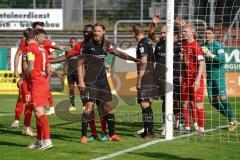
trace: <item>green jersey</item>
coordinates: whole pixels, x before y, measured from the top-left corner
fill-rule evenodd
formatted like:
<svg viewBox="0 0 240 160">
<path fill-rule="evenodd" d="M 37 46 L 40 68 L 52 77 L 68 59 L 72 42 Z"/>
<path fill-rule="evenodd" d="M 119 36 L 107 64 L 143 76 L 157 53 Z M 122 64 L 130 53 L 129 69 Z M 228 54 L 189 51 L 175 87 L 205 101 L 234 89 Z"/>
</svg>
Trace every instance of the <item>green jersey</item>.
<svg viewBox="0 0 240 160">
<path fill-rule="evenodd" d="M 224 66 L 226 61 L 225 58 L 224 45 L 217 41 L 214 41 L 210 43 L 207 42 L 203 45 L 206 47 L 216 56 L 212 59 L 207 57 L 205 57 L 206 69 L 207 74 L 207 78 L 218 78 L 223 76 L 225 72 L 225 70 Z"/>
</svg>

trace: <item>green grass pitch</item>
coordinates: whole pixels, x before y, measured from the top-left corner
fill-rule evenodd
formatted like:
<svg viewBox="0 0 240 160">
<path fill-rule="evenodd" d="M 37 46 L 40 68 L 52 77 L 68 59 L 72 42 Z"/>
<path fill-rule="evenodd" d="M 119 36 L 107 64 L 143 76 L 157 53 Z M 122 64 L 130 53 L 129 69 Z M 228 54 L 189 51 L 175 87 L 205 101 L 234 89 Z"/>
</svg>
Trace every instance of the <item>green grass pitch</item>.
<svg viewBox="0 0 240 160">
<path fill-rule="evenodd" d="M 98 158 L 109 154 L 114 153 L 140 145 L 146 143 L 146 141 L 135 137 L 136 131 L 142 127 L 141 118 L 137 116 L 140 111 L 140 107 L 136 104 L 135 106 L 131 106 L 121 103 L 116 109 L 116 132 L 123 140 L 123 142 L 106 142 L 94 141 L 86 145 L 80 144 L 81 126 L 81 122 L 74 122 L 62 120 L 55 116 L 49 117 L 51 125 L 51 134 L 54 145 L 53 149 L 45 151 L 30 150 L 25 147 L 35 140 L 32 138 L 21 135 L 22 126 L 18 129 L 10 129 L 9 127 L 14 119 L 14 115 L 9 115 L 14 113 L 16 99 L 17 95 L 1 95 L 0 98 L 1 105 L 0 106 L 0 159 L 5 160 L 70 160 L 81 159 L 81 160 Z M 111 158 L 112 159 L 127 160 L 131 159 L 138 160 L 157 160 L 155 159 L 170 160 L 184 159 L 193 160 L 222 160 L 227 159 L 236 160 L 240 159 L 240 138 L 239 129 L 235 132 L 229 132 L 224 128 L 222 129 L 217 129 L 211 132 L 206 133 L 205 137 L 201 137 L 191 136 L 170 141 L 161 142 L 141 149 L 130 152 Z M 227 120 L 217 112 L 214 108 L 210 107 L 208 100 L 205 101 L 206 115 L 206 130 L 227 124 Z M 161 102 L 155 101 L 153 105 L 155 116 L 155 129 L 159 127 L 162 121 L 161 116 L 156 114 L 161 112 Z M 233 98 L 229 100 L 232 103 L 236 116 L 239 117 L 240 109 L 240 98 Z M 54 96 L 55 104 L 68 97 L 66 96 Z M 156 135 L 158 139 L 163 139 L 159 131 L 155 130 Z M 32 119 L 32 125 L 35 130 L 35 116 Z M 78 110 L 80 110 L 80 101 L 76 97 L 78 106 Z M 98 119 L 97 121 L 98 131 L 100 131 Z M 20 120 L 22 125 L 23 116 Z M 178 136 L 175 132 L 174 136 Z"/>
</svg>

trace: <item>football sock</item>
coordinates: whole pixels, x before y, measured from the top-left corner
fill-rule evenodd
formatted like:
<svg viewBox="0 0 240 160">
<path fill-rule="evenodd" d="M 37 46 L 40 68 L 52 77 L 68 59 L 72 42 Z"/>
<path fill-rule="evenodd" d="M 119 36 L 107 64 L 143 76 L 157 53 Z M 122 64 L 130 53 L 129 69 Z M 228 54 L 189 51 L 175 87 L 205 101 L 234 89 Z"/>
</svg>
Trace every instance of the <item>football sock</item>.
<svg viewBox="0 0 240 160">
<path fill-rule="evenodd" d="M 87 134 L 88 121 L 87 120 L 87 113 L 83 112 L 82 115 L 82 136 L 86 136 Z"/>
<path fill-rule="evenodd" d="M 16 103 L 15 114 L 15 120 L 18 120 L 19 121 L 23 110 L 24 104 L 25 103 L 21 100 Z"/>
<path fill-rule="evenodd" d="M 75 101 L 74 103 L 75 95 L 74 94 L 70 94 L 69 98 L 72 106 L 75 106 Z"/>
<path fill-rule="evenodd" d="M 228 121 L 232 121 L 234 118 L 234 113 L 232 112 L 232 108 L 230 103 L 229 103 L 227 99 L 220 99 L 221 102 L 224 107 L 224 111 L 226 112 L 227 118 L 230 120 Z"/>
<path fill-rule="evenodd" d="M 105 119 L 102 117 L 100 119 L 101 127 L 102 131 L 101 132 L 102 134 L 106 134 L 106 123 L 107 123 Z"/>
<path fill-rule="evenodd" d="M 199 109 L 197 110 L 198 114 L 197 113 L 198 117 L 199 127 L 204 129 L 205 127 L 205 117 L 204 108 Z"/>
<path fill-rule="evenodd" d="M 30 127 L 31 125 L 31 120 L 33 108 L 32 107 L 30 104 L 28 104 L 25 106 L 24 115 L 24 124 L 26 127 Z"/>
<path fill-rule="evenodd" d="M 114 114 L 108 114 L 105 116 L 104 117 L 108 125 L 109 131 L 109 136 L 110 136 L 114 135 L 115 129 L 115 121 Z"/>
<path fill-rule="evenodd" d="M 46 115 L 44 113 L 43 115 L 39 117 L 39 119 L 41 126 L 42 131 L 44 140 L 49 139 L 50 139 L 50 131 L 49 122 Z"/>
</svg>

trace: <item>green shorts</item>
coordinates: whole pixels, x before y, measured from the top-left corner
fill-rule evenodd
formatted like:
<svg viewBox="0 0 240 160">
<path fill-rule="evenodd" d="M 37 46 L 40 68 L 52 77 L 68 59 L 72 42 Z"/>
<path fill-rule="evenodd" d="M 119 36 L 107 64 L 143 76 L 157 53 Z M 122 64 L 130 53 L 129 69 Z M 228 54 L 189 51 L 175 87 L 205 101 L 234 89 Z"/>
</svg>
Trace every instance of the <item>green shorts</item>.
<svg viewBox="0 0 240 160">
<path fill-rule="evenodd" d="M 214 78 L 214 79 L 209 77 L 208 79 L 207 77 L 207 87 L 208 95 L 209 97 L 213 96 L 217 96 L 226 95 L 226 86 L 225 77 Z"/>
</svg>

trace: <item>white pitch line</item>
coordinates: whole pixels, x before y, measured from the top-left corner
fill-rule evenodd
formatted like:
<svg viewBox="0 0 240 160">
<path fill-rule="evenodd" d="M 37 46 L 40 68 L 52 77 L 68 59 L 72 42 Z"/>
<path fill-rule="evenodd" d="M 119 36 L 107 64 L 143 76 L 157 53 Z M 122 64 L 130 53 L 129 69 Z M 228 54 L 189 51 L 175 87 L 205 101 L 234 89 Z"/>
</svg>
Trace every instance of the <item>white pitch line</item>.
<svg viewBox="0 0 240 160">
<path fill-rule="evenodd" d="M 159 143 L 167 141 L 168 141 L 170 140 L 162 139 L 156 139 L 158 140 L 154 140 L 137 146 L 133 147 L 120 151 L 117 152 L 112 154 L 109 154 L 105 156 L 93 159 L 91 160 L 100 160 L 109 159 L 126 153 L 138 150 L 146 147 L 149 146 Z M 205 130 L 205 133 L 214 131 L 220 129 L 228 127 L 228 125 L 223 125 L 225 126 L 220 126 L 213 129 L 209 129 Z M 192 136 L 196 134 L 194 133 L 192 133 L 190 134 L 177 136 L 173 138 L 173 140 L 182 138 Z"/>
<path fill-rule="evenodd" d="M 9 116 L 15 115 L 12 113 L 2 113 L 4 114 L 0 113 L 0 117 Z"/>
</svg>

